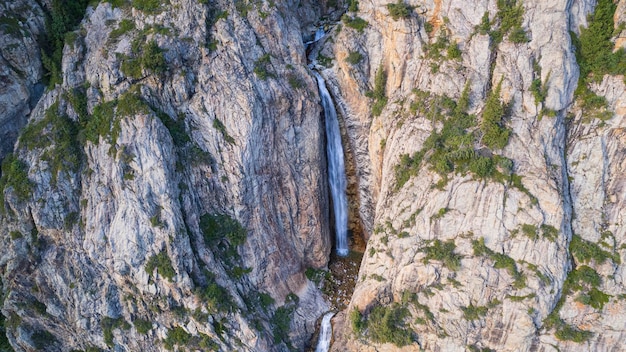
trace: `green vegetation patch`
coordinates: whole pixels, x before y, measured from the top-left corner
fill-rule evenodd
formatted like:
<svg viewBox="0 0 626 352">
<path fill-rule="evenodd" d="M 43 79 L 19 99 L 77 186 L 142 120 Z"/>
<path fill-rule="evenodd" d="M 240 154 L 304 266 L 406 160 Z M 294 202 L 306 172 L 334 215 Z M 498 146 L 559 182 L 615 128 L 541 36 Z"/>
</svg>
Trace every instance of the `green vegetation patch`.
<svg viewBox="0 0 626 352">
<path fill-rule="evenodd" d="M 438 240 L 434 240 L 430 246 L 421 248 L 420 251 L 426 254 L 424 258 L 423 257 L 423 261 L 426 265 L 430 260 L 436 260 L 441 262 L 445 266 L 449 269 L 453 271 L 460 269 L 462 256 L 454 252 L 456 247 L 454 240 L 450 240 L 443 242 L 437 239 Z"/>
<path fill-rule="evenodd" d="M 577 235 L 573 235 L 569 247 L 570 252 L 579 262 L 586 263 L 590 262 L 592 260 L 599 264 L 604 263 L 607 259 L 611 259 L 616 264 L 621 264 L 621 259 L 617 253 L 611 253 L 602 249 L 598 244 L 583 239 Z"/>
<path fill-rule="evenodd" d="M 481 23 L 477 28 L 477 31 L 482 34 L 489 34 L 494 44 L 496 45 L 502 42 L 503 38 L 508 35 L 509 42 L 518 43 L 525 43 L 529 41 L 526 33 L 522 26 L 523 21 L 524 9 L 521 1 L 515 0 L 497 0 L 496 4 L 498 10 L 493 21 L 489 21 L 489 14 L 486 12 L 483 16 Z"/>
<path fill-rule="evenodd" d="M 120 69 L 125 76 L 135 79 L 139 79 L 144 76 L 144 72 L 159 75 L 164 74 L 167 70 L 167 63 L 165 59 L 165 50 L 161 49 L 155 40 L 146 41 L 145 31 L 142 34 L 136 37 L 131 44 L 131 51 L 130 55 L 118 54 L 121 61 Z"/>
<path fill-rule="evenodd" d="M 203 235 L 204 241 L 223 262 L 226 270 L 230 276 L 236 279 L 241 278 L 242 275 L 250 272 L 252 268 L 242 268 L 239 262 L 241 258 L 236 248 L 245 242 L 247 236 L 247 232 L 237 220 L 225 214 L 206 214 L 200 217 L 200 228 Z"/>
<path fill-rule="evenodd" d="M 235 306 L 235 305 L 229 292 L 217 283 L 213 274 L 205 271 L 206 281 L 198 285 L 195 291 L 196 295 L 202 299 L 202 301 L 206 303 L 208 309 L 211 313 L 224 312 L 230 312 Z"/>
<path fill-rule="evenodd" d="M 179 148 L 184 146 L 191 141 L 189 136 L 186 131 L 185 123 L 184 119 L 184 115 L 180 115 L 176 118 L 171 117 L 162 111 L 157 111 L 157 116 L 165 126 L 168 130 L 171 136 L 175 146 L 179 147 Z"/>
<path fill-rule="evenodd" d="M 363 56 L 360 52 L 356 51 L 350 51 L 348 55 L 345 60 L 347 62 L 353 65 L 357 65 L 358 64 L 362 61 L 364 57 Z"/>
<path fill-rule="evenodd" d="M 484 306 L 474 306 L 474 305 L 470 303 L 470 305 L 466 307 L 460 307 L 463 312 L 463 316 L 466 320 L 471 321 L 477 320 L 487 315 L 488 311 L 488 307 Z"/>
<path fill-rule="evenodd" d="M 10 344 L 6 335 L 5 320 L 4 314 L 0 313 L 0 351 L 7 352 L 14 352 Z M 0 306 L 3 306 L 5 297 L 4 292 L 4 288 L 2 279 L 0 277 Z"/>
<path fill-rule="evenodd" d="M 39 350 L 43 350 L 45 348 L 49 347 L 57 342 L 57 338 L 53 334 L 46 330 L 35 330 L 31 336 L 31 340 L 36 348 Z"/>
<path fill-rule="evenodd" d="M 230 144 L 234 144 L 235 142 L 234 137 L 230 136 L 224 124 L 216 117 L 213 121 L 213 127 L 218 130 L 224 139 L 224 140 Z"/>
<path fill-rule="evenodd" d="M 200 217 L 200 228 L 204 236 L 205 242 L 210 245 L 218 242 L 226 241 L 235 246 L 239 246 L 245 242 L 247 235 L 245 228 L 235 219 L 225 214 L 206 214 Z"/>
<path fill-rule="evenodd" d="M 426 58 L 431 60 L 437 64 L 443 60 L 457 60 L 461 58 L 461 52 L 456 42 L 450 42 L 449 38 L 442 32 L 434 43 L 428 43 L 424 45 L 425 57 Z M 437 72 L 435 70 L 433 73 Z"/>
<path fill-rule="evenodd" d="M 463 174 L 470 172 L 478 178 L 485 179 L 490 178 L 503 183 L 508 182 L 515 187 L 522 186 L 511 172 L 513 165 L 512 161 L 501 156 L 477 150 L 480 136 L 477 130 L 476 116 L 466 113 L 469 106 L 469 82 L 465 87 L 458 103 L 445 95 L 439 96 L 420 90 L 413 90 L 416 98 L 410 105 L 411 112 L 418 114 L 432 121 L 432 124 L 441 123 L 443 127 L 433 131 L 423 144 L 421 149 L 412 155 L 404 154 L 400 156 L 400 163 L 394 167 L 396 179 L 396 189 L 400 189 L 410 178 L 417 175 L 421 169 L 423 161 L 430 165 L 430 169 L 438 173 L 443 178 L 436 187 L 442 187 L 447 181 L 448 174 L 452 172 Z M 501 108 L 498 112 L 486 113 L 486 117 L 490 130 L 489 134 L 503 134 L 508 142 L 508 130 L 500 126 L 502 116 L 497 113 L 505 111 L 498 98 L 492 98 L 491 104 Z M 496 115 L 500 117 L 500 122 L 496 121 Z"/>
<path fill-rule="evenodd" d="M 24 201 L 30 197 L 33 185 L 28 176 L 28 165 L 22 161 L 13 154 L 8 154 L 2 162 L 2 175 L 0 178 L 0 210 L 4 211 L 4 205 L 5 201 L 4 194 L 7 187 L 11 187 L 19 202 L 20 201 Z"/>
<path fill-rule="evenodd" d="M 149 258 L 145 265 L 145 269 L 148 274 L 153 274 L 154 270 L 157 269 L 159 274 L 163 277 L 167 278 L 170 283 L 176 274 L 176 272 L 168 255 L 167 250 L 163 250 L 158 254 L 154 255 Z"/>
<path fill-rule="evenodd" d="M 518 270 L 515 260 L 507 255 L 495 252 L 486 246 L 484 242 L 484 238 L 480 238 L 479 240 L 473 240 L 472 244 L 474 255 L 488 258 L 494 261 L 494 268 L 499 269 L 506 269 L 515 280 L 513 284 L 514 288 L 520 289 L 525 287 L 526 279 L 525 275 Z"/>
<path fill-rule="evenodd" d="M 153 14 L 161 12 L 163 10 L 164 6 L 169 4 L 169 0 L 132 0 L 131 4 L 135 8 L 141 11 L 149 14 Z"/>
<path fill-rule="evenodd" d="M 41 40 L 42 48 L 42 63 L 46 72 L 44 78 L 51 88 L 56 84 L 62 83 L 62 71 L 61 64 L 66 34 L 76 29 L 83 17 L 89 1 L 85 0 L 66 1 L 64 0 L 52 0 L 49 7 L 45 7 L 49 10 L 45 15 L 45 30 L 46 40 Z"/>
<path fill-rule="evenodd" d="M 407 326 L 406 319 L 410 315 L 408 309 L 398 303 L 394 303 L 388 307 L 379 305 L 373 308 L 367 316 L 362 315 L 359 310 L 355 308 L 350 314 L 350 321 L 353 331 L 359 336 L 365 337 L 377 343 L 392 343 L 399 347 L 405 346 L 413 343 L 414 339 L 412 330 Z"/>
<path fill-rule="evenodd" d="M 504 120 L 508 113 L 508 108 L 501 100 L 500 96 L 502 79 L 498 84 L 495 90 L 490 93 L 486 100 L 485 106 L 482 117 L 481 129 L 483 133 L 482 142 L 491 149 L 502 149 L 507 145 L 511 131 L 504 126 Z"/>
<path fill-rule="evenodd" d="M 372 107 L 372 116 L 379 116 L 382 112 L 383 108 L 387 105 L 388 99 L 385 94 L 386 87 L 387 77 L 386 73 L 382 65 L 378 69 L 375 78 L 374 86 L 373 90 L 367 92 L 366 96 L 374 100 Z"/>
<path fill-rule="evenodd" d="M 622 47 L 614 52 L 614 44 L 612 40 L 614 33 L 614 16 L 617 5 L 611 0 L 599 0 L 593 14 L 588 15 L 588 28 L 580 27 L 580 38 L 575 33 L 570 32 L 580 70 L 578 86 L 575 92 L 575 96 L 583 111 L 584 122 L 596 117 L 602 121 L 610 118 L 614 115 L 609 109 L 606 99 L 597 95 L 589 89 L 589 84 L 593 82 L 599 82 L 605 74 L 618 75 L 626 73 L 626 52 Z"/>
<path fill-rule="evenodd" d="M 118 28 L 112 30 L 109 36 L 109 41 L 114 41 L 116 40 L 123 35 L 131 31 L 135 30 L 136 27 L 134 21 L 130 19 L 124 19 L 119 22 Z"/>
<path fill-rule="evenodd" d="M 107 345 L 111 347 L 114 345 L 113 338 L 114 338 L 113 333 L 114 330 L 119 328 L 125 330 L 129 330 L 131 327 L 129 323 L 122 317 L 114 318 L 108 317 L 104 317 L 100 323 L 103 333 L 104 340 Z"/>
<path fill-rule="evenodd" d="M 598 290 L 597 288 L 601 283 L 601 277 L 594 269 L 583 265 L 568 273 L 566 280 L 563 285 L 561 296 L 551 313 L 544 319 L 544 326 L 548 329 L 554 329 L 557 339 L 567 341 L 572 341 L 578 343 L 586 342 L 593 334 L 589 331 L 581 330 L 568 324 L 560 318 L 560 311 L 567 297 L 576 292 L 582 291 L 582 293 L 577 299 L 579 302 L 593 306 L 594 308 L 601 309 L 608 300 L 609 296 Z"/>
<path fill-rule="evenodd" d="M 270 77 L 275 78 L 275 75 L 269 71 L 271 65 L 270 54 L 266 53 L 254 62 L 255 63 L 253 71 L 258 78 L 262 80 L 265 80 Z"/>
<path fill-rule="evenodd" d="M 147 334 L 151 329 L 152 331 L 152 322 L 139 318 L 138 318 L 133 321 L 133 324 L 136 330 L 139 334 Z"/>
<path fill-rule="evenodd" d="M 27 125 L 24 129 L 20 137 L 20 145 L 30 150 L 42 148 L 47 148 L 42 155 L 41 159 L 47 162 L 50 168 L 52 179 L 52 184 L 56 183 L 58 173 L 61 171 L 75 171 L 79 168 L 81 160 L 82 150 L 78 141 L 79 125 L 64 114 L 59 114 L 58 109 L 60 103 L 56 102 L 47 109 L 43 119 L 37 122 Z"/>
<path fill-rule="evenodd" d="M 388 10 L 390 15 L 395 22 L 401 19 L 408 18 L 413 10 L 413 7 L 406 4 L 403 0 L 399 0 L 395 3 L 388 3 L 386 6 Z"/>
<path fill-rule="evenodd" d="M 353 17 L 346 14 L 345 13 L 342 17 L 342 21 L 346 26 L 356 30 L 357 32 L 362 33 L 363 33 L 364 29 L 367 28 L 367 27 L 369 23 L 365 20 L 357 16 Z"/>
</svg>

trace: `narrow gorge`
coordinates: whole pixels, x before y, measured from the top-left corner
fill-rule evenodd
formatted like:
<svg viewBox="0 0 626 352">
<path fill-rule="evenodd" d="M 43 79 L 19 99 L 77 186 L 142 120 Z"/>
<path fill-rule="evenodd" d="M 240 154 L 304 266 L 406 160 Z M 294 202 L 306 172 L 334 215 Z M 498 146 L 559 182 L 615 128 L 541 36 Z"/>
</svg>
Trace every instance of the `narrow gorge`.
<svg viewBox="0 0 626 352">
<path fill-rule="evenodd" d="M 626 351 L 626 191 L 626 80 L 626 1 L 600 0 L 233 0 L 13 0 L 0 3 L 0 351 Z"/>
</svg>

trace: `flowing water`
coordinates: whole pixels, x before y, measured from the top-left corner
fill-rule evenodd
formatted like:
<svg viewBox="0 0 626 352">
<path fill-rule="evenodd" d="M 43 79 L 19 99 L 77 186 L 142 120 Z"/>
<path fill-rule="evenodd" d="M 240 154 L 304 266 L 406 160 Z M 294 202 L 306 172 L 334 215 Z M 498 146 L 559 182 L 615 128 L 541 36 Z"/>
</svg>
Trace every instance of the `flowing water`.
<svg viewBox="0 0 626 352">
<path fill-rule="evenodd" d="M 336 241 L 336 246 L 337 254 L 341 256 L 347 256 L 349 252 L 348 246 L 347 233 L 348 208 L 347 204 L 346 187 L 347 182 L 345 173 L 344 156 L 339 126 L 336 110 L 330 95 L 326 87 L 324 79 L 317 72 L 313 72 L 316 76 L 324 110 L 325 116 L 325 123 L 327 142 L 328 173 L 335 221 Z"/>
<path fill-rule="evenodd" d="M 319 27 L 315 33 L 314 38 L 312 41 L 309 41 L 303 44 L 306 46 L 307 46 L 316 42 L 323 38 L 325 34 L 323 27 Z"/>
<path fill-rule="evenodd" d="M 323 318 L 321 324 L 319 338 L 317 346 L 315 352 L 328 352 L 330 344 L 332 337 L 332 330 L 331 319 L 335 313 L 333 312 L 328 312 Z"/>
</svg>

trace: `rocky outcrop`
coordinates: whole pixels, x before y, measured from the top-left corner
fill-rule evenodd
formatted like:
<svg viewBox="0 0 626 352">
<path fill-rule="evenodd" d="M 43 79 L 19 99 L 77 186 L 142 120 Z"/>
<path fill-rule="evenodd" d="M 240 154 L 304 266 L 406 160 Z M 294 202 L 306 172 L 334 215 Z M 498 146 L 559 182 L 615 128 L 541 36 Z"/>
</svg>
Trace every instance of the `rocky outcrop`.
<svg viewBox="0 0 626 352">
<path fill-rule="evenodd" d="M 359 170 L 371 170 L 359 176 L 363 197 L 374 205 L 374 220 L 357 285 L 334 350 L 393 350 L 407 344 L 405 349 L 444 350 L 482 349 L 505 350 L 610 350 L 619 344 L 624 325 L 614 314 L 623 314 L 621 273 L 622 236 L 618 234 L 619 180 L 610 176 L 620 168 L 619 139 L 620 103 L 613 103 L 621 93 L 620 77 L 603 80 L 596 90 L 610 101 L 616 116 L 606 122 L 583 123 L 573 99 L 580 75 L 568 31 L 576 31 L 596 5 L 590 2 L 542 1 L 519 1 L 522 16 L 515 21 L 515 1 L 502 8 L 494 1 L 479 1 L 470 6 L 454 1 L 409 1 L 397 3 L 359 2 L 357 12 L 348 12 L 340 30 L 322 53 L 335 59 L 332 67 L 324 72 L 344 110 L 345 127 L 351 143 L 361 146 L 353 151 Z M 509 109 L 501 126 L 511 131 L 504 149 L 493 145 L 486 122 L 493 108 L 493 91 Z M 465 91 L 469 94 L 468 114 L 475 117 L 460 133 L 453 122 L 465 116 L 457 111 Z M 579 275 L 586 272 L 597 278 L 598 284 L 579 283 Z M 590 249 L 602 251 L 606 258 L 584 256 Z M 372 107 L 380 101 L 384 107 L 378 116 Z M 486 169 L 470 165 L 477 160 L 485 161 Z M 379 82 L 385 97 L 375 96 Z M 519 24 L 506 29 L 504 19 Z M 602 159 L 605 171 L 594 170 Z"/>
<path fill-rule="evenodd" d="M 21 0 L 0 3 L 0 79 L 1 83 L 0 88 L 0 159 L 13 150 L 13 146 L 17 138 L 19 130 L 26 124 L 28 115 L 43 91 L 43 86 L 40 82 L 43 74 L 38 40 L 44 31 L 44 12 L 36 1 Z"/>
<path fill-rule="evenodd" d="M 9 340 L 17 350 L 68 350 L 89 348 L 156 351 L 177 346 L 201 350 L 266 350 L 303 349 L 314 331 L 316 320 L 329 308 L 320 291 L 304 276 L 305 268 L 325 268 L 330 250 L 323 129 L 317 88 L 307 69 L 302 37 L 321 12 L 315 3 L 207 3 L 166 0 L 153 9 L 150 4 L 117 7 L 105 2 L 89 8 L 78 32 L 64 45 L 62 84 L 46 92 L 35 108 L 15 150 L 11 172 L 6 172 L 1 230 L 3 250 L 0 257 L 5 297 L 3 308 Z"/>
</svg>

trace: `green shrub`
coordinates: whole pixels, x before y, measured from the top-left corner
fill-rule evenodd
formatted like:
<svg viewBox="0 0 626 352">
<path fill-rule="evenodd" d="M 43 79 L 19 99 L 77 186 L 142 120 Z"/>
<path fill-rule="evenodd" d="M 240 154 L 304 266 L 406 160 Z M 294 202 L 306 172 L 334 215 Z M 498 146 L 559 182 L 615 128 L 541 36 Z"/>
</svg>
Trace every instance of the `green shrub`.
<svg viewBox="0 0 626 352">
<path fill-rule="evenodd" d="M 617 75 L 626 73 L 626 51 L 621 48 L 614 52 L 614 44 L 612 40 L 614 28 L 614 16 L 617 5 L 611 0 L 598 0 L 594 13 L 588 16 L 588 28 L 580 28 L 580 37 L 571 31 L 572 42 L 575 49 L 577 62 L 580 68 L 579 80 L 575 95 L 583 111 L 583 116 L 587 116 L 586 121 L 594 117 L 603 120 L 611 118 L 614 114 L 608 110 L 606 99 L 598 96 L 587 87 L 593 81 L 600 81 L 605 74 Z"/>
<path fill-rule="evenodd" d="M 188 333 L 181 327 L 177 326 L 178 327 L 168 330 L 167 336 L 164 342 L 166 349 L 171 350 L 175 347 L 173 346 L 185 347 L 189 343 L 192 338 L 192 335 Z"/>
<path fill-rule="evenodd" d="M 74 88 L 66 97 L 71 106 L 78 116 L 79 121 L 85 121 L 89 116 L 87 105 L 87 96 L 83 88 Z"/>
<path fill-rule="evenodd" d="M 168 254 L 165 249 L 158 254 L 151 256 L 148 260 L 145 265 L 145 269 L 148 274 L 153 274 L 155 267 L 158 271 L 158 274 L 172 282 L 172 280 L 176 274 L 176 272 L 172 264 Z"/>
<path fill-rule="evenodd" d="M 268 68 L 271 64 L 270 58 L 270 54 L 266 53 L 257 60 L 256 59 L 254 69 L 253 71 L 259 79 L 265 80 L 270 77 L 275 77 L 273 74 L 269 72 Z"/>
<path fill-rule="evenodd" d="M 297 75 L 293 74 L 288 74 L 287 78 L 288 80 L 289 85 L 294 89 L 300 89 L 304 87 L 304 83 Z"/>
<path fill-rule="evenodd" d="M 613 53 L 614 44 L 611 40 L 614 29 L 614 16 L 617 6 L 612 0 L 598 0 L 594 13 L 588 16 L 588 28 L 580 28 L 580 37 L 574 39 L 577 57 L 581 72 L 580 77 L 584 81 L 580 83 L 585 83 L 589 75 L 593 75 L 596 80 L 601 79 L 604 74 L 624 74 L 626 67 L 626 55 L 622 49 Z"/>
<path fill-rule="evenodd" d="M 423 23 L 424 29 L 428 35 L 434 31 L 434 27 L 432 23 L 426 21 Z"/>
<path fill-rule="evenodd" d="M 52 0 L 46 8 L 48 11 L 45 15 L 45 32 L 46 40 L 41 40 L 42 48 L 42 63 L 46 73 L 44 77 L 50 87 L 62 82 L 62 72 L 61 63 L 66 33 L 73 31 L 81 21 L 84 15 L 89 0 L 64 1 L 66 0 Z"/>
<path fill-rule="evenodd" d="M 229 135 L 224 124 L 216 117 L 213 121 L 213 127 L 219 131 L 222 135 L 226 142 L 230 144 L 234 144 L 235 141 L 233 137 Z"/>
<path fill-rule="evenodd" d="M 36 348 L 39 350 L 42 350 L 56 343 L 57 341 L 56 337 L 47 330 L 38 330 L 33 332 L 31 336 L 31 340 Z"/>
<path fill-rule="evenodd" d="M 444 266 L 453 271 L 460 269 L 460 261 L 462 257 L 454 252 L 456 246 L 453 240 L 443 242 L 437 239 L 433 241 L 431 246 L 421 248 L 420 251 L 426 254 L 423 260 L 425 264 L 432 260 L 441 261 Z"/>
<path fill-rule="evenodd" d="M 484 306 L 474 306 L 474 305 L 470 303 L 470 305 L 466 307 L 460 307 L 463 312 L 463 316 L 466 320 L 471 321 L 477 320 L 485 316 L 488 312 L 488 307 Z"/>
<path fill-rule="evenodd" d="M 113 318 L 108 317 L 104 317 L 100 323 L 103 333 L 104 340 L 107 345 L 111 347 L 114 345 L 113 337 L 113 330 L 120 328 L 126 330 L 130 329 L 130 325 L 123 317 Z"/>
<path fill-rule="evenodd" d="M 543 223 L 540 227 L 543 237 L 552 242 L 555 242 L 558 237 L 559 232 L 556 228 L 550 225 L 544 224 Z"/>
<path fill-rule="evenodd" d="M 144 45 L 143 52 L 141 59 L 141 63 L 143 68 L 155 74 L 159 75 L 165 72 L 167 68 L 167 66 L 164 55 L 163 50 L 159 48 L 158 44 L 153 40 Z"/>
<path fill-rule="evenodd" d="M 305 275 L 309 280 L 314 282 L 318 285 L 324 280 L 329 279 L 331 275 L 330 272 L 322 269 L 307 268 L 305 271 Z"/>
<path fill-rule="evenodd" d="M 288 346 L 292 346 L 291 345 L 289 334 L 291 321 L 293 312 L 294 311 L 293 307 L 282 306 L 277 309 L 271 319 L 273 337 L 275 343 L 285 342 Z"/>
<path fill-rule="evenodd" d="M 117 138 L 117 134 L 111 134 L 112 129 L 115 129 L 114 125 L 119 125 L 119 121 L 115 117 L 115 108 L 117 104 L 117 100 L 106 102 L 94 107 L 93 113 L 87 121 L 82 122 L 85 141 L 90 141 L 95 144 L 99 144 L 100 137 L 106 138 L 107 136 L 111 138 L 107 141 L 113 145 L 116 143 Z"/>
<path fill-rule="evenodd" d="M 11 187 L 14 193 L 19 201 L 24 201 L 29 198 L 32 192 L 32 183 L 28 177 L 28 166 L 13 154 L 8 154 L 2 162 L 2 174 L 0 178 L 0 209 L 4 210 L 4 193 L 7 187 Z"/>
<path fill-rule="evenodd" d="M 132 0 L 132 6 L 137 9 L 143 12 L 151 14 L 161 12 L 165 4 L 169 4 L 169 0 Z"/>
<path fill-rule="evenodd" d="M 607 259 L 611 259 L 614 263 L 619 264 L 621 263 L 619 256 L 604 250 L 597 244 L 583 239 L 577 235 L 573 235 L 569 247 L 570 253 L 580 262 L 587 263 L 593 259 L 598 264 L 604 263 Z"/>
<path fill-rule="evenodd" d="M 245 242 L 247 235 L 246 231 L 237 220 L 225 214 L 206 214 L 200 217 L 200 228 L 203 234 L 206 243 L 209 244 L 215 243 L 226 240 L 233 246 L 239 246 Z"/>
<path fill-rule="evenodd" d="M 16 38 L 22 38 L 23 36 L 22 27 L 18 18 L 10 16 L 2 15 L 4 16 L 0 16 L 0 30 L 5 34 L 10 35 Z"/>
<path fill-rule="evenodd" d="M 348 11 L 353 12 L 358 12 L 358 0 L 349 0 L 349 2 Z"/>
<path fill-rule="evenodd" d="M 117 104 L 117 115 L 121 117 L 124 116 L 131 117 L 138 114 L 148 114 L 151 110 L 147 103 L 142 99 L 139 91 L 135 89 L 130 89 L 123 93 L 118 99 Z"/>
<path fill-rule="evenodd" d="M 402 187 L 412 176 L 416 176 L 425 157 L 432 169 L 440 174 L 445 180 L 449 172 L 455 171 L 459 172 L 474 171 L 479 173 L 481 177 L 493 176 L 495 172 L 495 161 L 492 168 L 490 161 L 482 160 L 473 149 L 475 136 L 467 131 L 475 126 L 475 117 L 466 113 L 469 105 L 469 81 L 465 87 L 458 103 L 446 96 L 436 96 L 424 91 L 414 90 L 417 99 L 410 104 L 410 110 L 423 116 L 433 121 L 442 121 L 444 126 L 438 131 L 433 131 L 423 144 L 422 149 L 411 155 L 401 155 L 400 162 L 394 169 L 396 176 L 396 189 Z"/>
<path fill-rule="evenodd" d="M 345 60 L 347 62 L 353 65 L 355 65 L 359 63 L 363 60 L 364 57 L 363 56 L 360 52 L 356 51 L 350 51 L 348 55 Z"/>
<path fill-rule="evenodd" d="M 601 310 L 606 302 L 607 304 L 611 296 L 601 291 L 594 287 L 586 293 L 581 294 L 576 300 L 577 301 L 590 306 L 597 309 Z"/>
<path fill-rule="evenodd" d="M 531 224 L 523 224 L 521 228 L 523 234 L 533 240 L 537 240 L 539 238 L 538 234 L 538 230 L 537 227 Z"/>
<path fill-rule="evenodd" d="M 413 8 L 402 1 L 404 0 L 398 0 L 397 3 L 388 3 L 386 6 L 393 20 L 396 21 L 400 19 L 407 18 L 409 17 Z"/>
<path fill-rule="evenodd" d="M 233 308 L 234 304 L 228 290 L 218 284 L 212 276 L 208 276 L 207 283 L 196 288 L 196 295 L 202 299 L 207 305 L 207 306 L 211 312 L 228 312 Z"/>
<path fill-rule="evenodd" d="M 0 314 L 0 351 L 7 352 L 14 352 L 14 351 L 11 346 L 6 335 L 5 324 L 5 318 L 3 314 Z M 1 305 L 3 300 L 2 297 L 2 283 L 0 280 L 0 303 Z"/>
<path fill-rule="evenodd" d="M 372 116 L 378 116 L 382 113 L 382 109 L 386 106 L 388 100 L 385 94 L 387 75 L 381 63 L 375 77 L 374 87 L 372 91 L 367 91 L 366 96 L 375 100 L 372 106 Z"/>
<path fill-rule="evenodd" d="M 126 76 L 131 78 L 138 79 L 142 77 L 143 73 L 142 71 L 141 60 L 133 57 L 123 56 L 120 67 L 121 72 Z"/>
<path fill-rule="evenodd" d="M 456 42 L 450 44 L 447 49 L 447 58 L 449 59 L 456 60 L 461 59 L 462 52 L 459 48 L 457 43 Z"/>
<path fill-rule="evenodd" d="M 176 118 L 171 117 L 162 111 L 157 111 L 157 115 L 161 121 L 165 126 L 168 130 L 171 136 L 175 146 L 182 147 L 191 141 L 189 136 L 186 131 L 184 115 L 180 115 Z"/>
<path fill-rule="evenodd" d="M 151 329 L 152 331 L 152 324 L 150 321 L 137 318 L 133 323 L 137 332 L 140 334 L 147 334 Z"/>
<path fill-rule="evenodd" d="M 580 330 L 570 325 L 566 324 L 562 324 L 556 329 L 555 336 L 558 339 L 564 341 L 572 341 L 578 343 L 582 343 L 588 340 L 592 337 L 593 333 L 589 331 Z"/>
<path fill-rule="evenodd" d="M 409 314 L 408 310 L 395 302 L 391 307 L 375 306 L 367 317 L 366 325 L 369 337 L 374 341 L 380 343 L 392 343 L 399 347 L 405 346 L 411 344 L 413 340 L 412 332 L 410 328 L 406 327 L 404 320 Z"/>
<path fill-rule="evenodd" d="M 529 39 L 524 29 L 520 27 L 517 27 L 513 29 L 509 35 L 509 39 L 512 43 L 521 44 L 529 42 Z"/>
<path fill-rule="evenodd" d="M 480 238 L 479 240 L 472 240 L 472 246 L 475 256 L 483 256 L 489 258 L 494 261 L 494 268 L 499 269 L 506 269 L 515 280 L 513 284 L 514 287 L 520 289 L 525 287 L 526 277 L 521 273 L 518 270 L 515 260 L 505 254 L 495 252 L 486 246 L 484 242 L 484 238 Z"/>
<path fill-rule="evenodd" d="M 478 156 L 474 156 L 469 162 L 468 169 L 473 173 L 480 178 L 485 178 L 490 177 L 494 174 L 495 170 L 495 166 L 493 158 L 489 157 Z"/>
<path fill-rule="evenodd" d="M 500 81 L 495 90 L 490 93 L 486 100 L 485 107 L 483 112 L 481 128 L 483 135 L 483 143 L 491 149 L 502 149 L 507 145 L 510 134 L 510 130 L 504 126 L 504 120 L 506 113 L 506 106 L 501 102 L 500 95 L 502 81 Z"/>
<path fill-rule="evenodd" d="M 318 55 L 317 60 L 319 63 L 321 65 L 328 68 L 332 67 L 333 63 L 332 62 L 333 59 L 329 57 L 327 57 L 320 52 Z"/>
<path fill-rule="evenodd" d="M 368 22 L 365 20 L 357 16 L 358 17 L 351 17 L 345 14 L 342 18 L 343 23 L 347 26 L 356 30 L 360 33 L 363 33 L 364 29 L 368 26 Z"/>
<path fill-rule="evenodd" d="M 489 17 L 489 12 L 485 12 L 482 17 L 481 19 L 481 23 L 478 25 L 477 29 L 480 34 L 485 35 L 489 34 L 491 30 L 491 23 Z"/>
<path fill-rule="evenodd" d="M 124 19 L 119 22 L 118 28 L 112 30 L 109 36 L 109 40 L 113 41 L 118 39 L 121 36 L 135 29 L 135 24 L 133 20 L 129 19 Z"/>
<path fill-rule="evenodd" d="M 358 336 L 361 336 L 365 328 L 365 323 L 362 315 L 358 308 L 354 307 L 352 311 L 350 313 L 350 321 L 353 332 Z"/>
</svg>

